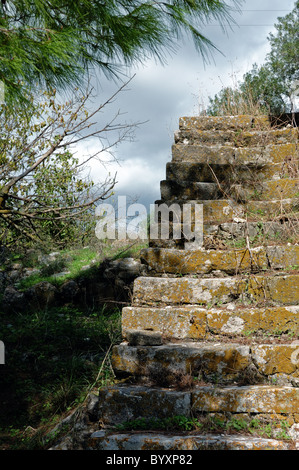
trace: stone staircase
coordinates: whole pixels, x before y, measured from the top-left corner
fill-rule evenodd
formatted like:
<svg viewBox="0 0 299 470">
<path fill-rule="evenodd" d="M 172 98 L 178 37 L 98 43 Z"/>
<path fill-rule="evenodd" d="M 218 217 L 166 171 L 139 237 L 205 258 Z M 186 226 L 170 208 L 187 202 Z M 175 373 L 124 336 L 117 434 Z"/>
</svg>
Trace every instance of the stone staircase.
<svg viewBox="0 0 299 470">
<path fill-rule="evenodd" d="M 182 228 L 180 237 L 150 240 L 149 248 L 141 252 L 141 259 L 146 267 L 145 274 L 135 280 L 131 307 L 123 308 L 122 317 L 123 342 L 113 348 L 112 363 L 118 384 L 100 389 L 92 415 L 100 424 L 86 442 L 86 448 L 104 450 L 201 450 L 299 449 L 299 250 L 298 237 L 299 203 L 297 129 L 290 127 L 272 128 L 266 116 L 236 116 L 232 117 L 182 117 L 172 150 L 172 161 L 167 164 L 165 181 L 161 181 L 161 200 L 156 204 L 203 204 L 203 246 L 193 244 L 192 234 L 187 237 Z"/>
</svg>

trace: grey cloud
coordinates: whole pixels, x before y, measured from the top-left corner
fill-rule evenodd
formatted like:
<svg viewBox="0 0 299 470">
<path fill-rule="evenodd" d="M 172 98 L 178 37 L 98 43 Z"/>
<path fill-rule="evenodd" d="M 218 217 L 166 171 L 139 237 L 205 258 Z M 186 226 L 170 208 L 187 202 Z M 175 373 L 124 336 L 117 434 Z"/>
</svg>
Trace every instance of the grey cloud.
<svg viewBox="0 0 299 470">
<path fill-rule="evenodd" d="M 178 121 L 181 116 L 195 114 L 198 110 L 199 103 L 203 100 L 207 103 L 207 97 L 219 92 L 222 85 L 232 85 L 234 80 L 241 79 L 243 74 L 250 69 L 254 62 L 262 63 L 268 50 L 267 37 L 278 17 L 286 15 L 287 11 L 269 11 L 282 9 L 291 11 L 295 1 L 267 0 L 246 0 L 242 6 L 242 10 L 268 10 L 266 11 L 245 11 L 240 15 L 234 15 L 238 25 L 225 36 L 218 25 L 207 26 L 203 31 L 224 54 L 214 53 L 214 61 L 205 66 L 191 41 L 186 40 L 175 55 L 169 57 L 168 62 L 164 67 L 154 61 L 148 61 L 146 65 L 127 72 L 129 76 L 136 75 L 126 91 L 121 94 L 114 103 L 114 110 L 119 108 L 126 113 L 123 118 L 131 122 L 138 121 L 148 121 L 136 130 L 135 141 L 121 144 L 116 152 L 122 162 L 118 172 L 120 182 L 115 191 L 128 195 L 140 196 L 139 202 L 147 204 L 159 198 L 159 182 L 164 176 L 166 162 L 170 160 L 174 132 L 178 127 Z M 100 78 L 96 85 L 100 99 L 117 89 L 116 83 Z M 132 164 L 135 160 L 136 172 Z M 142 168 L 146 177 L 142 177 Z"/>
</svg>

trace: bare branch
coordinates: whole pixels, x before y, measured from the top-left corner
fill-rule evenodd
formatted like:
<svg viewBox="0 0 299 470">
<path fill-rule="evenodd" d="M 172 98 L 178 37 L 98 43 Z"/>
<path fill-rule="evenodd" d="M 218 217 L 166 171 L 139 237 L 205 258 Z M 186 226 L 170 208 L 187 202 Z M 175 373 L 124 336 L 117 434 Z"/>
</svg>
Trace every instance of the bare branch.
<svg viewBox="0 0 299 470">
<path fill-rule="evenodd" d="M 132 130 L 136 128 L 137 124 L 120 123 L 121 112 L 117 111 L 104 125 L 99 126 L 96 121 L 97 114 L 113 103 L 117 96 L 131 82 L 132 77 L 90 114 L 85 110 L 93 90 L 88 89 L 84 96 L 77 96 L 63 104 L 56 101 L 55 92 L 46 96 L 46 101 L 35 108 L 30 109 L 26 115 L 7 108 L 0 116 L 3 122 L 0 140 L 1 149 L 0 169 L 2 188 L 0 182 L 0 225 L 27 238 L 33 240 L 36 234 L 42 235 L 43 230 L 61 234 L 68 224 L 73 227 L 88 214 L 98 201 L 108 199 L 116 183 L 116 175 L 107 177 L 105 181 L 96 184 L 82 173 L 88 163 L 96 158 L 104 164 L 100 157 L 104 152 L 112 155 L 113 148 L 125 140 L 132 139 Z M 75 145 L 95 138 L 99 140 L 99 149 L 95 152 L 77 158 L 71 151 Z M 108 134 L 112 136 L 111 143 Z M 33 235 L 29 236 L 31 230 Z"/>
</svg>

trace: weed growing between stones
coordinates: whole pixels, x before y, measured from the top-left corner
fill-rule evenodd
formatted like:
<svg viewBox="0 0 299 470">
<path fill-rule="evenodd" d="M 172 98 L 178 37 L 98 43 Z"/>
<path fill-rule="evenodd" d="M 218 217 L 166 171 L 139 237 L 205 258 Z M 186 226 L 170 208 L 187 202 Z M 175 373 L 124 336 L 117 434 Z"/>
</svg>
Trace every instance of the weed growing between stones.
<svg viewBox="0 0 299 470">
<path fill-rule="evenodd" d="M 237 249 L 246 248 L 249 250 L 258 246 L 281 245 L 288 243 L 298 243 L 299 237 L 299 202 L 298 195 L 291 200 L 287 199 L 283 200 L 283 193 L 277 194 L 276 202 L 270 210 L 259 208 L 258 192 L 254 189 L 251 200 L 241 202 L 246 210 L 238 222 L 231 221 L 229 230 L 229 223 L 225 224 L 220 224 L 217 231 L 212 235 L 206 235 L 204 238 L 204 247 L 207 249 Z"/>
<path fill-rule="evenodd" d="M 258 417 L 228 416 L 224 414 L 208 414 L 202 413 L 201 415 L 188 417 L 179 415 L 166 418 L 140 418 L 128 421 L 115 426 L 114 429 L 119 432 L 128 431 L 142 431 L 173 432 L 188 433 L 188 435 L 199 433 L 202 435 L 208 434 L 223 435 L 238 435 L 268 438 L 274 438 L 282 440 L 291 441 L 292 437 L 289 431 L 292 425 L 284 418 L 269 421 L 267 417 Z"/>
</svg>

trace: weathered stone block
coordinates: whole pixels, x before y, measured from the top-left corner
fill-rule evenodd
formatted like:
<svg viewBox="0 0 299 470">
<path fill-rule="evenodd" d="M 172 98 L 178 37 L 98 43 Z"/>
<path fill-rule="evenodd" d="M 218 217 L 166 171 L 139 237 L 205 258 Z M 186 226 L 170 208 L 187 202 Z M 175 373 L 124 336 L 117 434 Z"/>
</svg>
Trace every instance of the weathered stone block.
<svg viewBox="0 0 299 470">
<path fill-rule="evenodd" d="M 288 269 L 299 265 L 299 245 L 277 246 L 251 248 L 250 252 L 246 249 L 224 250 L 207 250 L 203 249 L 193 250 L 184 250 L 168 249 L 150 248 L 142 250 L 140 255 L 141 261 L 158 273 L 170 273 L 179 275 L 192 274 L 207 274 L 216 271 L 222 271 L 228 274 L 234 275 L 245 271 L 257 271 L 283 269 Z"/>
<path fill-rule="evenodd" d="M 294 218 L 290 217 L 290 220 L 282 218 L 279 222 L 274 220 L 270 221 L 261 220 L 263 221 L 233 222 L 228 222 L 217 225 L 204 225 L 203 228 L 204 235 L 212 235 L 221 240 L 237 240 L 244 239 L 247 234 L 250 239 L 259 239 L 264 240 L 264 244 L 268 245 L 270 240 L 275 240 L 275 242 L 281 244 L 281 240 L 290 238 L 291 236 L 296 234 L 297 230 L 299 230 L 299 221 L 297 220 L 295 214 Z"/>
<path fill-rule="evenodd" d="M 251 250 L 250 254 L 247 249 L 237 250 L 207 250 L 203 249 L 199 250 L 183 250 L 151 248 L 147 249 L 141 251 L 141 259 L 145 264 L 153 269 L 158 273 L 170 273 L 179 275 L 194 274 L 208 274 L 216 270 L 225 272 L 233 275 L 244 271 L 257 270 L 265 270 L 269 268 L 266 251 L 262 246 Z"/>
<path fill-rule="evenodd" d="M 147 330 L 146 329 L 140 330 L 133 330 L 127 329 L 129 330 L 126 330 L 125 336 L 127 340 L 131 346 L 152 346 L 161 345 L 162 343 L 162 336 L 160 332 Z"/>
<path fill-rule="evenodd" d="M 253 358 L 257 366 L 258 366 L 262 373 L 268 376 L 274 375 L 276 376 L 280 374 L 292 375 L 294 378 L 299 377 L 299 341 L 298 344 L 264 345 L 252 346 L 252 352 Z"/>
<path fill-rule="evenodd" d="M 275 269 L 282 269 L 289 268 L 293 269 L 299 266 L 299 245 L 286 245 L 282 246 L 276 245 L 266 247 L 266 252 L 268 261 L 270 268 Z"/>
<path fill-rule="evenodd" d="M 248 413 L 263 413 L 276 414 L 286 413 L 292 414 L 298 412 L 299 402 L 299 389 L 292 387 L 258 386 L 251 386 L 237 387 L 239 386 L 221 388 L 215 387 L 201 387 L 192 392 L 192 408 L 193 412 L 215 412 Z"/>
<path fill-rule="evenodd" d="M 269 181 L 260 181 L 257 174 L 254 180 L 253 176 L 249 181 L 240 183 L 237 179 L 226 180 L 222 185 L 215 182 L 196 182 L 185 180 L 174 181 L 170 180 L 161 181 L 160 185 L 161 189 L 161 199 L 170 202 L 178 199 L 185 200 L 206 200 L 221 199 L 224 197 L 231 198 L 237 201 L 262 200 L 271 200 L 296 198 L 299 192 L 299 180 L 286 178 Z"/>
<path fill-rule="evenodd" d="M 295 143 L 290 143 L 278 145 L 269 144 L 265 147 L 235 148 L 231 146 L 214 145 L 212 146 L 195 144 L 191 145 L 180 143 L 172 145 L 172 162 L 182 162 L 199 163 L 213 165 L 264 165 L 279 163 L 282 165 L 294 159 L 298 168 L 298 155 Z"/>
<path fill-rule="evenodd" d="M 206 310 L 195 306 L 187 307 L 175 307 L 167 306 L 163 308 L 137 307 L 125 307 L 122 311 L 122 325 L 123 337 L 126 337 L 126 331 L 131 328 L 136 328 L 141 329 L 150 328 L 156 331 L 161 331 L 164 337 L 184 338 L 201 339 L 205 337 L 206 333 Z"/>
<path fill-rule="evenodd" d="M 213 334 L 232 335 L 236 336 L 241 335 L 253 335 L 257 333 L 266 334 L 293 334 L 295 339 L 299 334 L 299 306 L 283 306 L 258 308 L 248 307 L 239 307 L 235 304 L 229 304 L 227 308 L 203 308 L 194 305 L 188 306 L 167 306 L 162 308 L 148 307 L 125 307 L 122 312 L 122 322 L 123 336 L 126 337 L 126 330 L 132 328 L 140 328 L 138 329 L 150 328 L 156 331 L 161 331 L 166 338 L 189 339 L 204 339 Z"/>
<path fill-rule="evenodd" d="M 265 115 L 256 116 L 246 115 L 239 115 L 237 116 L 207 116 L 185 117 L 181 117 L 179 120 L 179 128 L 183 130 L 199 129 L 204 130 L 218 130 L 225 131 L 230 129 L 235 130 L 246 129 L 248 130 L 257 128 L 258 129 L 270 129 L 270 124 L 269 117 Z"/>
<path fill-rule="evenodd" d="M 232 166 L 227 164 L 226 165 L 216 164 L 208 165 L 207 163 L 177 162 L 168 162 L 166 165 L 166 180 L 176 182 L 184 181 L 197 182 L 206 182 L 215 183 L 215 174 L 217 177 L 218 181 L 222 181 L 231 177 L 232 173 Z"/>
<path fill-rule="evenodd" d="M 150 306 L 157 306 L 162 303 L 169 304 L 187 304 L 214 305 L 221 303 L 226 304 L 233 301 L 238 301 L 243 303 L 249 301 L 254 303 L 270 301 L 282 305 L 299 305 L 299 275 L 295 274 L 291 275 L 268 275 L 262 276 L 258 275 L 250 277 L 247 279 L 241 277 L 227 278 L 206 278 L 196 279 L 188 277 L 176 278 L 138 278 L 134 284 L 134 305 L 141 306 L 146 304 Z"/>
<path fill-rule="evenodd" d="M 204 224 L 218 223 L 222 223 L 233 220 L 233 218 L 239 217 L 244 217 L 245 213 L 244 206 L 231 199 L 229 200 L 224 199 L 214 200 L 191 200 L 175 199 L 172 201 L 166 201 L 160 200 L 155 203 L 156 205 L 155 210 L 157 214 L 161 209 L 161 205 L 165 204 L 169 209 L 169 211 L 175 211 L 178 221 L 180 216 L 183 224 L 183 204 L 190 204 L 191 224 L 190 228 L 193 232 L 195 223 L 195 206 L 199 204 L 203 204 L 203 220 Z M 182 232 L 184 231 L 182 225 Z"/>
<path fill-rule="evenodd" d="M 249 291 L 253 298 L 262 300 L 260 299 L 264 298 L 266 300 L 271 300 L 281 305 L 286 305 L 290 304 L 297 305 L 299 304 L 299 275 L 287 275 L 283 276 L 266 276 L 263 278 L 262 276 L 253 281 L 249 287 Z M 261 287 L 264 292 L 264 296 L 261 291 L 258 295 L 258 288 Z"/>
<path fill-rule="evenodd" d="M 224 186 L 228 181 L 230 184 L 237 183 L 247 183 L 251 181 L 261 182 L 267 180 L 277 180 L 281 178 L 286 178 L 293 174 L 284 163 L 262 163 L 249 165 L 234 163 L 235 164 L 200 163 L 184 162 L 168 162 L 166 165 L 166 177 L 167 181 L 176 181 L 205 182 L 215 183 L 217 181 Z"/>
<path fill-rule="evenodd" d="M 299 198 L 291 198 L 287 199 L 282 199 L 259 201 L 251 200 L 247 202 L 246 206 L 232 199 L 206 200 L 192 200 L 174 199 L 171 201 L 165 201 L 159 200 L 155 202 L 155 212 L 159 213 L 163 204 L 167 205 L 170 215 L 174 210 L 178 221 L 180 216 L 183 224 L 183 204 L 190 204 L 191 223 L 190 230 L 193 231 L 195 224 L 195 206 L 202 204 L 203 208 L 203 223 L 207 225 L 210 224 L 223 224 L 234 221 L 234 219 L 245 219 L 247 213 L 249 222 L 257 221 L 263 223 L 270 220 L 272 221 L 280 217 L 293 218 L 298 219 L 299 209 Z M 182 226 L 182 232 L 184 232 L 183 225 Z M 168 223 L 168 219 L 165 221 Z M 165 211 L 167 217 L 168 215 Z"/>
<path fill-rule="evenodd" d="M 175 182 L 170 180 L 171 181 L 161 181 L 160 185 L 161 191 L 161 199 L 164 200 L 171 201 L 176 199 L 189 200 L 195 199 L 204 200 L 220 199 L 223 195 L 216 183 L 204 182 L 200 182 L 178 181 Z"/>
<path fill-rule="evenodd" d="M 138 278 L 134 284 L 134 305 L 142 305 L 146 304 L 159 306 L 159 303 L 172 304 L 197 304 L 206 305 L 213 302 L 223 302 L 227 303 L 240 293 L 240 288 L 236 283 L 235 279 L 225 278 L 227 279 L 195 279 L 187 277 L 181 278 Z"/>
<path fill-rule="evenodd" d="M 190 392 L 183 392 L 171 390 L 166 390 L 141 386 L 113 386 L 115 387 L 100 388 L 99 393 L 98 415 L 100 422 L 107 424 L 118 424 L 129 420 L 136 419 L 141 417 L 146 418 L 156 417 L 157 418 L 162 418 L 175 415 L 180 415 L 189 416 L 190 412 L 190 401 L 191 399 Z"/>
<path fill-rule="evenodd" d="M 236 148 L 245 147 L 259 146 L 263 148 L 270 144 L 281 145 L 279 144 L 294 143 L 298 137 L 298 133 L 297 129 L 293 128 L 276 129 L 256 131 L 252 130 L 251 131 L 245 130 L 238 131 L 232 130 L 221 131 L 217 130 L 202 130 L 194 128 L 187 130 L 179 130 L 175 135 L 175 142 L 191 145 L 198 143 L 213 145 L 218 144 L 225 146 L 231 146 Z"/>
<path fill-rule="evenodd" d="M 281 220 L 265 220 L 265 217 L 256 217 L 257 221 L 244 221 L 244 219 L 234 218 L 235 222 L 215 223 L 209 224 L 203 223 L 204 246 L 207 248 L 218 249 L 226 247 L 228 241 L 231 245 L 237 241 L 241 241 L 244 243 L 248 234 L 251 243 L 263 245 L 267 246 L 272 242 L 281 244 L 290 240 L 296 239 L 299 228 L 299 220 L 296 214 L 289 213 L 289 216 L 274 217 Z M 187 237 L 182 233 L 180 238 L 172 239 L 171 223 L 170 226 L 170 239 L 156 239 L 150 238 L 149 243 L 149 247 L 153 248 L 180 249 L 187 249 L 186 244 Z M 212 247 L 210 240 L 212 236 Z"/>
<path fill-rule="evenodd" d="M 256 181 L 254 184 L 250 183 L 249 186 L 245 184 L 236 184 L 230 188 L 226 188 L 226 192 L 232 197 L 236 197 L 236 200 L 240 200 L 247 201 L 252 199 L 255 200 L 276 200 L 280 198 L 285 200 L 286 199 L 294 198 L 298 197 L 299 191 L 299 179 L 292 179 L 284 178 L 284 179 L 262 182 Z"/>
<path fill-rule="evenodd" d="M 233 304 L 231 309 L 214 308 L 207 310 L 207 326 L 209 330 L 216 334 L 241 335 L 253 335 L 257 333 L 268 334 L 276 334 L 291 333 L 296 337 L 299 333 L 299 306 L 284 306 L 257 308 L 247 307 L 238 307 Z"/>
<path fill-rule="evenodd" d="M 113 434 L 102 431 L 96 431 L 88 440 L 88 450 L 104 450 L 108 451 L 127 450 L 158 451 L 157 450 L 171 451 L 182 450 L 180 451 L 211 450 L 284 450 L 292 449 L 293 443 L 289 443 L 281 440 L 262 438 L 258 438 L 247 436 L 199 435 L 168 435 L 150 432 L 151 433 L 140 433 L 136 434 L 128 433 Z M 185 458 L 185 462 L 188 463 L 188 454 Z"/>
<path fill-rule="evenodd" d="M 249 346 L 234 344 L 184 343 L 170 344 L 172 343 L 161 346 L 144 348 L 140 347 L 133 347 L 125 345 L 120 345 L 113 348 L 112 362 L 114 370 L 116 374 L 128 374 L 155 377 L 159 374 L 165 376 L 169 373 L 170 381 L 173 380 L 169 385 L 175 385 L 175 373 L 197 376 L 199 373 L 211 381 L 228 381 L 235 380 L 242 375 L 249 366 L 251 362 Z M 172 379 L 170 374 L 174 374 Z"/>
</svg>

